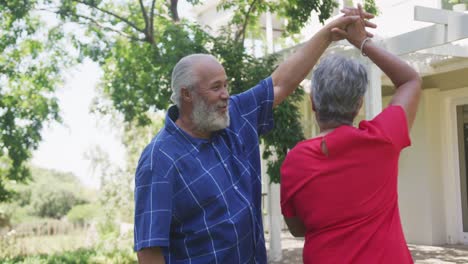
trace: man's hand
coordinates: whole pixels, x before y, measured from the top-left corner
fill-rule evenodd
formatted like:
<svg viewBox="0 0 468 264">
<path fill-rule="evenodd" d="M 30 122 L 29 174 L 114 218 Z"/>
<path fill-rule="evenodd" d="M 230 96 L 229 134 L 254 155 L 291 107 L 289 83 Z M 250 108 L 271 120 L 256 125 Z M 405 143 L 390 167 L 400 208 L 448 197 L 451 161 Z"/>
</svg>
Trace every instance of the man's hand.
<svg viewBox="0 0 468 264">
<path fill-rule="evenodd" d="M 137 252 L 137 255 L 139 264 L 165 264 L 165 261 L 163 253 L 161 248 L 159 247 L 152 247 L 148 248 L 145 248 Z"/>
</svg>

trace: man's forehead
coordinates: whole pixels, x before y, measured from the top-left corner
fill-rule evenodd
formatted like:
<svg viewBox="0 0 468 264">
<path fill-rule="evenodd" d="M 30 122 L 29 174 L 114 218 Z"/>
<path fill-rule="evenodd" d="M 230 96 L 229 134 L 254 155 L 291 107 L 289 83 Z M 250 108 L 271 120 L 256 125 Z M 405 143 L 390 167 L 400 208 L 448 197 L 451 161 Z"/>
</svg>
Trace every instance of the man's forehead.
<svg viewBox="0 0 468 264">
<path fill-rule="evenodd" d="M 219 61 L 214 58 L 210 57 L 202 57 L 196 64 L 198 67 L 203 69 L 205 67 L 220 67 L 224 69 L 224 68 Z"/>
<path fill-rule="evenodd" d="M 224 79 L 226 79 L 226 75 L 224 67 L 216 61 L 211 60 L 213 61 L 207 61 L 198 63 L 196 67 L 196 69 L 198 73 L 201 77 L 207 77 L 205 78 L 219 76 L 224 76 Z"/>
</svg>

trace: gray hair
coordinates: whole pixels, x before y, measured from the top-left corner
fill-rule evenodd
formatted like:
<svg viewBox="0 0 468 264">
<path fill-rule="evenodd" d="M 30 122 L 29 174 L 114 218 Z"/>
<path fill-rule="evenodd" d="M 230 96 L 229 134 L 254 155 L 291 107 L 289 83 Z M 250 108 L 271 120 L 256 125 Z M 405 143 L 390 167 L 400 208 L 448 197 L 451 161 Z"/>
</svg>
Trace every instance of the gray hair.
<svg viewBox="0 0 468 264">
<path fill-rule="evenodd" d="M 368 80 L 366 68 L 362 64 L 355 60 L 335 55 L 331 55 L 322 60 L 313 74 L 311 97 L 317 114 L 318 121 L 322 123 L 330 123 L 340 125 L 345 124 L 350 125 L 358 112 L 360 105 L 360 101 L 366 92 Z"/>
<path fill-rule="evenodd" d="M 171 101 L 179 107 L 180 107 L 180 92 L 182 87 L 188 88 L 189 90 L 193 90 L 198 81 L 198 77 L 195 72 L 195 67 L 196 63 L 203 59 L 213 59 L 217 61 L 215 57 L 209 54 L 192 54 L 182 58 L 175 66 L 172 72 L 172 77 L 171 88 L 172 90 Z"/>
</svg>

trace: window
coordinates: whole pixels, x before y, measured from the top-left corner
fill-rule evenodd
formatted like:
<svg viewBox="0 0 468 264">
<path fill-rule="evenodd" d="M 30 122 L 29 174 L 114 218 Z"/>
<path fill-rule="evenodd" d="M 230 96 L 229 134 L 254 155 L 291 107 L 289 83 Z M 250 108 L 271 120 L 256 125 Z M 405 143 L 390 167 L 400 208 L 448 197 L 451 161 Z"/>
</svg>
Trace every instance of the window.
<svg viewBox="0 0 468 264">
<path fill-rule="evenodd" d="M 457 123 L 458 139 L 459 157 L 460 179 L 460 186 L 461 200 L 462 210 L 463 232 L 468 232 L 468 179 L 467 181 L 468 169 L 468 105 L 457 106 Z"/>
</svg>

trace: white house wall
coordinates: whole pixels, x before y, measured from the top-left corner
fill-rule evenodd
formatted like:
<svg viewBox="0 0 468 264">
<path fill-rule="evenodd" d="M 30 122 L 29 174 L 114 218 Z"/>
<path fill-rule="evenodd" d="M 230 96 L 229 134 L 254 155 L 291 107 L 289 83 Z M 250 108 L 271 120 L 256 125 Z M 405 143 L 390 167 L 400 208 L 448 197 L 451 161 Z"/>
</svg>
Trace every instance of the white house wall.
<svg viewBox="0 0 468 264">
<path fill-rule="evenodd" d="M 429 136 L 426 132 L 429 125 L 424 109 L 427 102 L 424 93 L 414 125 L 411 132 L 412 147 L 403 150 L 400 158 L 399 177 L 399 203 L 402 222 L 407 241 L 408 243 L 429 244 L 433 244 L 432 227 L 433 223 L 432 218 L 432 202 L 431 183 L 437 178 L 432 171 L 431 167 L 434 163 L 429 161 L 431 157 L 429 156 L 430 148 L 432 144 L 428 144 L 429 140 Z M 385 98 L 384 105 L 387 105 L 389 98 Z"/>
<path fill-rule="evenodd" d="M 425 89 L 423 92 L 416 119 L 410 134 L 412 142 L 412 146 L 404 150 L 401 154 L 399 172 L 399 203 L 403 227 L 408 243 L 414 243 L 431 245 L 454 244 L 463 242 L 459 230 L 460 226 L 459 203 L 460 196 L 457 190 L 456 178 L 458 175 L 453 165 L 454 160 L 459 161 L 456 153 L 447 154 L 452 148 L 443 144 L 453 144 L 457 139 L 453 138 L 456 127 L 447 127 L 447 98 L 453 98 L 468 97 L 468 88 L 445 91 L 436 89 Z M 384 107 L 389 103 L 391 96 L 383 97 Z"/>
</svg>

